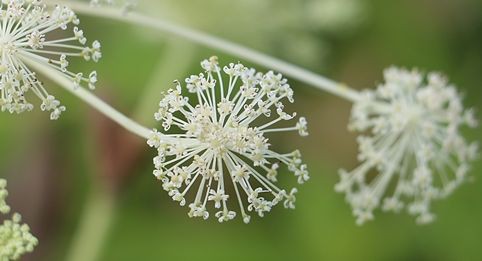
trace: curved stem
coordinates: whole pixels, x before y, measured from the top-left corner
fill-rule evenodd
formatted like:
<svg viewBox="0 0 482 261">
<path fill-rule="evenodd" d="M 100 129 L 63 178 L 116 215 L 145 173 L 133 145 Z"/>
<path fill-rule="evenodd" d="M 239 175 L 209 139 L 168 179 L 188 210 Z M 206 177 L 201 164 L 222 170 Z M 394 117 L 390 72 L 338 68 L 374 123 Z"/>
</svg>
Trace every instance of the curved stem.
<svg viewBox="0 0 482 261">
<path fill-rule="evenodd" d="M 235 43 L 192 29 L 135 12 L 125 13 L 120 9 L 109 7 L 92 7 L 87 3 L 72 1 L 58 1 L 50 0 L 50 2 L 63 3 L 71 8 L 76 12 L 88 15 L 112 19 L 133 24 L 140 25 L 176 35 L 194 42 L 229 53 L 233 54 L 239 57 L 264 66 L 282 73 L 293 78 L 353 102 L 357 101 L 361 97 L 359 92 L 344 85 L 324 77 L 300 67 L 267 55 Z"/>
<path fill-rule="evenodd" d="M 38 63 L 29 59 L 24 61 L 34 68 L 39 73 L 47 75 L 52 80 L 79 98 L 84 101 L 103 114 L 129 131 L 145 139 L 149 139 L 149 137 L 151 130 L 141 125 L 118 111 L 100 99 L 88 90 L 84 88 L 79 88 L 75 89 L 73 82 L 57 71 L 44 65 Z"/>
</svg>

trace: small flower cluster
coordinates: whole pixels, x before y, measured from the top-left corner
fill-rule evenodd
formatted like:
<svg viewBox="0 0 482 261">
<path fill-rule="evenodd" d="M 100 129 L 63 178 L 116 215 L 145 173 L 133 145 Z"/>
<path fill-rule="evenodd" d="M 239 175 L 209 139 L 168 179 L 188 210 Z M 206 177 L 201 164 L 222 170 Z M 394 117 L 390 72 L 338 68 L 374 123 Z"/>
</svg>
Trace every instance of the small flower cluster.
<svg viewBox="0 0 482 261">
<path fill-rule="evenodd" d="M 287 114 L 284 110 L 283 99 L 294 102 L 293 91 L 281 74 L 270 72 L 263 74 L 239 64 L 230 64 L 221 69 L 215 56 L 203 61 L 201 65 L 205 72 L 198 75 L 193 75 L 186 79 L 186 89 L 197 102 L 191 103 L 189 97 L 184 96 L 181 84 L 177 82 L 177 87 L 168 91 L 160 102 L 159 110 L 155 114 L 155 119 L 161 122 L 165 132 L 174 129 L 181 134 L 162 134 L 154 129 L 147 143 L 158 150 L 158 154 L 154 159 L 155 168 L 154 175 L 163 182 L 163 187 L 173 199 L 182 205 L 186 204 L 186 195 L 196 187 L 193 202 L 189 204 L 189 216 L 207 219 L 209 215 L 207 207 L 208 202 L 212 202 L 217 211 L 215 215 L 219 222 L 232 220 L 237 214 L 227 202 L 234 196 L 227 192 L 233 191 L 244 222 L 248 223 L 251 219 L 247 212 L 255 212 L 261 217 L 279 202 L 283 201 L 285 208 L 294 208 L 296 188 L 288 192 L 276 186 L 280 165 L 284 164 L 295 175 L 300 185 L 309 179 L 306 165 L 302 163 L 299 151 L 281 154 L 271 150 L 269 140 L 265 135 L 269 133 L 288 131 L 297 131 L 302 137 L 307 135 L 307 121 L 302 117 L 293 127 L 272 128 L 276 123 L 292 120 L 297 114 Z M 267 119 L 264 124 L 260 124 L 263 118 Z M 223 78 L 223 71 L 228 77 Z"/>
<path fill-rule="evenodd" d="M 18 213 L 14 213 L 11 220 L 5 220 L 1 226 L 0 224 L 0 260 L 16 260 L 26 253 L 32 252 L 34 248 L 38 243 L 38 241 L 30 232 L 29 226 L 26 224 L 21 224 L 21 217 Z M 10 207 L 6 204 L 5 199 L 7 197 L 8 193 L 6 189 L 6 182 L 4 179 L 0 179 L 0 213 L 6 214 L 10 212 Z"/>
<path fill-rule="evenodd" d="M 12 113 L 20 113 L 33 110 L 33 105 L 27 99 L 26 94 L 31 90 L 42 102 L 40 108 L 44 111 L 49 111 L 51 120 L 56 120 L 65 109 L 56 98 L 48 93 L 45 89 L 43 83 L 38 80 L 36 73 L 31 71 L 27 65 L 32 62 L 39 63 L 45 66 L 53 68 L 72 80 L 75 86 L 79 87 L 82 82 L 87 83 L 90 89 L 94 89 L 97 81 L 97 74 L 94 70 L 86 77 L 81 73 L 73 73 L 68 70 L 69 62 L 68 57 L 79 57 L 96 62 L 101 58 L 100 43 L 96 40 L 90 48 L 84 45 L 88 42 L 82 30 L 77 27 L 79 20 L 71 9 L 61 6 L 55 6 L 52 10 L 48 10 L 42 0 L 2 0 L 0 4 L 0 51 L 1 55 L 0 62 L 0 110 Z M 71 37 L 56 37 L 56 30 L 66 30 L 70 24 L 74 25 Z"/>
<path fill-rule="evenodd" d="M 7 183 L 6 180 L 2 179 L 0 179 L 0 213 L 2 214 L 6 214 L 10 212 L 10 208 L 6 202 L 6 197 L 8 196 L 8 192 L 6 188 Z"/>
<path fill-rule="evenodd" d="M 417 71 L 408 71 L 403 69 L 389 68 L 384 73 L 385 82 L 374 91 L 365 91 L 362 98 L 354 104 L 350 126 L 352 130 L 368 133 L 358 137 L 360 165 L 350 172 L 340 170 L 341 181 L 336 186 L 337 191 L 346 193 L 346 199 L 351 205 L 358 224 L 373 219 L 373 211 L 380 206 L 385 211 L 399 212 L 406 206 L 409 213 L 417 218 L 417 223 L 422 224 L 431 222 L 435 217 L 430 210 L 432 200 L 444 198 L 451 194 L 456 188 L 466 180 L 470 162 L 476 158 L 478 149 L 477 143 L 467 143 L 458 131 L 463 126 L 476 127 L 477 123 L 472 110 L 464 110 L 460 96 L 454 86 L 450 85 L 444 77 L 436 72 L 428 74 L 427 79 Z"/>
</svg>

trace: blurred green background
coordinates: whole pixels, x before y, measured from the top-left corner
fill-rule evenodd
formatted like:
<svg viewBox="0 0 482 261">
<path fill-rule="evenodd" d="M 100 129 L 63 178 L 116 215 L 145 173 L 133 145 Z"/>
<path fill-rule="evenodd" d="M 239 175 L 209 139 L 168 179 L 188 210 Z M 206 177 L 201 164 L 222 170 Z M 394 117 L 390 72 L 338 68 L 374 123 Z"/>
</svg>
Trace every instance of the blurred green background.
<svg viewBox="0 0 482 261">
<path fill-rule="evenodd" d="M 21 116 L 0 113 L 0 176 L 9 179 L 9 201 L 15 210 L 22 214 L 40 240 L 40 246 L 24 260 L 89 260 L 95 256 L 102 260 L 482 260 L 482 160 L 476 161 L 472 170 L 473 181 L 461 187 L 449 199 L 433 204 L 438 219 L 429 226 L 417 226 L 413 218 L 405 214 L 376 213 L 375 221 L 358 228 L 343 195 L 334 193 L 338 167 L 351 168 L 357 165 L 355 135 L 347 131 L 350 103 L 291 79 L 297 102 L 289 108 L 308 118 L 311 135 L 305 139 L 292 135 L 272 138 L 277 150 L 286 152 L 299 147 L 310 170 L 312 180 L 300 187 L 296 210 L 291 211 L 278 207 L 263 219 L 255 218 L 247 226 L 238 218 L 222 225 L 212 218 L 207 221 L 188 218 L 186 209 L 171 200 L 151 174 L 153 151 L 136 138 L 94 111 L 62 89 L 51 84 L 49 90 L 67 106 L 67 111 L 59 121 L 52 122 L 39 110 Z M 382 79 L 382 69 L 392 65 L 444 72 L 466 97 L 465 106 L 475 107 L 481 120 L 482 24 L 482 0 L 417 0 L 397 1 L 375 0 L 247 0 L 239 1 L 209 0 L 201 1 L 180 0 L 140 1 L 140 8 L 151 15 L 212 33 L 301 66 L 358 88 L 372 87 Z M 124 112 L 128 112 L 148 126 L 156 127 L 151 119 L 162 91 L 173 86 L 172 81 L 200 72 L 199 61 L 216 54 L 224 64 L 240 58 L 153 31 L 103 19 L 80 16 L 83 28 L 90 40 L 102 41 L 104 57 L 99 64 L 72 61 L 72 71 L 97 69 L 100 79 L 96 93 Z M 482 140 L 481 129 L 465 133 L 472 140 Z M 284 184 L 294 184 L 294 178 L 285 177 Z M 269 69 L 241 61 L 262 71 Z"/>
</svg>

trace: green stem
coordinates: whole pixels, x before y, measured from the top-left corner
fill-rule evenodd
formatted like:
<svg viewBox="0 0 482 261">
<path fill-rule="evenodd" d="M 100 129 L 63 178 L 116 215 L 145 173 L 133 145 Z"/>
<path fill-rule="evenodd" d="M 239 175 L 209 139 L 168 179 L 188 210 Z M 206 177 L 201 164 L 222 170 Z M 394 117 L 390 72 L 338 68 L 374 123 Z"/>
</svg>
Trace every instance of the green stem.
<svg viewBox="0 0 482 261">
<path fill-rule="evenodd" d="M 75 88 L 72 81 L 59 72 L 49 67 L 29 59 L 25 59 L 24 62 L 25 62 L 35 69 L 36 72 L 46 75 L 53 81 L 85 102 L 129 131 L 147 140 L 151 132 L 151 130 L 141 125 L 118 111 L 105 102 L 100 99 L 87 89 L 83 88 Z"/>
<path fill-rule="evenodd" d="M 104 18 L 107 18 L 119 21 L 147 27 L 160 31 L 172 34 L 185 39 L 219 50 L 229 53 L 282 73 L 293 78 L 350 101 L 354 102 L 360 99 L 360 93 L 356 90 L 350 88 L 343 84 L 334 81 L 300 67 L 238 44 L 199 31 L 135 12 L 124 13 L 121 9 L 109 7 L 92 7 L 87 3 L 75 1 L 62 1 L 48 0 L 48 2 L 57 3 L 61 3 L 71 8 L 75 11 L 82 14 Z"/>
</svg>

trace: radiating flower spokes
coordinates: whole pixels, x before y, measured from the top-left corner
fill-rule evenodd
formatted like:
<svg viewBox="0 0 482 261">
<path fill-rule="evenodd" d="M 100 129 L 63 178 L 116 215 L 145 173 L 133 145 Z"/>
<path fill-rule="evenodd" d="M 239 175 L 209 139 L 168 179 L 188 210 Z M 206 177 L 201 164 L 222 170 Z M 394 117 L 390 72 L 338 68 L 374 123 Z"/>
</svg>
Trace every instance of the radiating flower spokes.
<svg viewBox="0 0 482 261">
<path fill-rule="evenodd" d="M 189 216 L 209 218 L 207 203 L 212 202 L 217 211 L 215 215 L 221 223 L 234 218 L 236 214 L 227 200 L 236 198 L 244 222 L 249 222 L 250 218 L 247 212 L 255 212 L 261 217 L 279 202 L 284 200 L 285 207 L 294 208 L 296 188 L 289 193 L 275 185 L 280 164 L 288 166 L 288 170 L 294 173 L 301 185 L 309 178 L 306 166 L 302 163 L 299 151 L 283 154 L 270 150 L 271 145 L 265 135 L 273 132 L 296 131 L 302 136 L 307 136 L 307 124 L 305 118 L 300 118 L 296 126 L 283 128 L 271 127 L 280 122 L 292 120 L 295 116 L 284 112 L 283 98 L 293 102 L 293 91 L 281 75 L 270 72 L 263 74 L 239 64 L 231 64 L 221 69 L 218 64 L 216 56 L 204 61 L 200 64 L 205 72 L 198 75 L 193 75 L 186 79 L 186 88 L 192 97 L 183 96 L 181 84 L 177 81 L 176 88 L 168 91 L 160 102 L 159 110 L 155 114 L 155 119 L 161 122 L 165 132 L 175 128 L 181 134 L 162 134 L 155 129 L 147 143 L 158 150 L 158 155 L 154 158 L 155 170 L 154 175 L 163 182 L 163 187 L 173 199 L 185 206 L 187 193 L 194 190 L 194 201 L 189 204 Z M 266 118 L 266 124 L 257 124 L 261 118 Z M 223 78 L 222 73 L 228 75 L 228 79 Z M 190 102 L 194 97 L 195 103 Z M 231 195 L 226 194 L 234 190 Z"/>
<path fill-rule="evenodd" d="M 83 73 L 74 73 L 68 70 L 69 63 L 68 58 L 73 57 L 78 57 L 96 62 L 101 58 L 100 43 L 95 40 L 91 47 L 84 46 L 87 42 L 82 30 L 77 27 L 79 20 L 73 11 L 67 7 L 57 5 L 51 10 L 40 0 L 2 0 L 0 4 L 0 90 L 1 94 L 0 101 L 1 110 L 13 113 L 20 113 L 33 110 L 33 106 L 27 99 L 27 94 L 32 91 L 42 102 L 40 107 L 44 111 L 49 111 L 51 119 L 58 119 L 60 115 L 65 109 L 56 98 L 48 93 L 44 87 L 43 83 L 38 80 L 36 73 L 29 68 L 28 64 L 34 62 L 53 68 L 68 77 L 78 88 L 82 82 L 87 83 L 90 89 L 94 89 L 98 74 L 94 71 L 85 77 Z M 56 37 L 56 31 L 65 30 L 72 24 L 73 26 L 72 37 Z"/>
<path fill-rule="evenodd" d="M 337 191 L 346 193 L 346 199 L 352 206 L 359 225 L 373 218 L 373 211 L 380 206 L 385 211 L 400 212 L 405 206 L 411 215 L 417 216 L 417 223 L 429 223 L 435 218 L 430 209 L 431 200 L 444 198 L 449 195 L 466 180 L 470 162 L 476 158 L 478 149 L 477 143 L 468 144 L 459 132 L 460 127 L 465 126 L 473 128 L 478 125 L 472 109 L 464 110 L 461 99 L 454 86 L 448 84 L 445 78 L 437 73 L 430 73 L 425 81 L 422 74 L 417 71 L 408 71 L 403 69 L 391 68 L 385 71 L 385 82 L 374 91 L 365 91 L 360 100 L 353 105 L 350 129 L 366 133 L 358 137 L 360 165 L 350 172 L 340 170 L 341 181 L 336 186 Z"/>
</svg>

